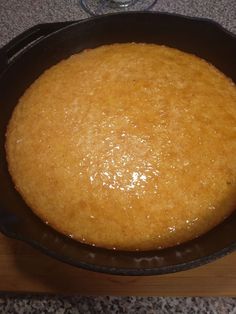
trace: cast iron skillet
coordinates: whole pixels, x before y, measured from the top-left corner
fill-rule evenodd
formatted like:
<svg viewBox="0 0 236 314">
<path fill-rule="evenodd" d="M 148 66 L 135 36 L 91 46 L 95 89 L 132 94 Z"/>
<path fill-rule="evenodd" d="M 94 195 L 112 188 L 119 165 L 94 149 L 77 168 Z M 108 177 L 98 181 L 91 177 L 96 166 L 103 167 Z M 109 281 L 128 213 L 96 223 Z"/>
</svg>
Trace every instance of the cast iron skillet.
<svg viewBox="0 0 236 314">
<path fill-rule="evenodd" d="M 150 275 L 174 272 L 195 267 L 213 260 L 235 250 L 236 246 L 236 212 L 216 228 L 195 240 L 172 248 L 157 251 L 139 252 L 132 252 L 112 251 L 78 243 L 58 233 L 45 224 L 33 214 L 15 190 L 7 169 L 4 146 L 6 126 L 13 110 L 19 98 L 29 85 L 45 70 L 62 59 L 67 57 L 86 48 L 92 48 L 104 44 L 124 42 L 140 42 L 164 44 L 199 56 L 209 61 L 231 78 L 236 83 L 236 38 L 217 24 L 208 20 L 196 19 L 176 15 L 151 13 L 123 13 L 125 14 L 109 15 L 76 22 L 37 25 L 14 39 L 10 43 L 0 50 L 0 212 L 0 230 L 7 236 L 25 241 L 36 248 L 53 257 L 69 264 L 95 271 L 121 275 Z"/>
</svg>

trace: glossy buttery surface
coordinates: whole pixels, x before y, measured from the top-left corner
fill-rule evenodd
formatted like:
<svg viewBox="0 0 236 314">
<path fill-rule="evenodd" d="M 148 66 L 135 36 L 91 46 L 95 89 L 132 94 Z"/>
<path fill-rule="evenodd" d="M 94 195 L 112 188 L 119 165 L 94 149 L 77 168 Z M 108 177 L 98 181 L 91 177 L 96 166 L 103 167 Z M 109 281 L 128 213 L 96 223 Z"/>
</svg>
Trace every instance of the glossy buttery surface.
<svg viewBox="0 0 236 314">
<path fill-rule="evenodd" d="M 85 51 L 59 63 L 40 76 L 25 93 L 16 107 L 8 127 L 6 146 L 9 169 L 17 189 L 34 212 L 56 229 L 80 241 L 103 247 L 130 250 L 144 250 L 172 246 L 196 237 L 210 229 L 231 213 L 235 207 L 236 159 L 236 89 L 234 84 L 214 67 L 194 56 L 162 46 L 146 44 L 116 44 Z"/>
</svg>

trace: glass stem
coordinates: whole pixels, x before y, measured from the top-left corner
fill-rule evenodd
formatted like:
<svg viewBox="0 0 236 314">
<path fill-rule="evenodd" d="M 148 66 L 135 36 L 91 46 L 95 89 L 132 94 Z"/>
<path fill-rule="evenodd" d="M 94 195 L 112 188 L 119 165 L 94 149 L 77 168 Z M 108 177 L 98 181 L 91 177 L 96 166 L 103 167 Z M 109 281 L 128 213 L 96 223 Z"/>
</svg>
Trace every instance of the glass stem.
<svg viewBox="0 0 236 314">
<path fill-rule="evenodd" d="M 137 1 L 133 0 L 110 0 L 110 1 L 112 4 L 117 6 L 118 7 L 127 7 Z"/>
</svg>

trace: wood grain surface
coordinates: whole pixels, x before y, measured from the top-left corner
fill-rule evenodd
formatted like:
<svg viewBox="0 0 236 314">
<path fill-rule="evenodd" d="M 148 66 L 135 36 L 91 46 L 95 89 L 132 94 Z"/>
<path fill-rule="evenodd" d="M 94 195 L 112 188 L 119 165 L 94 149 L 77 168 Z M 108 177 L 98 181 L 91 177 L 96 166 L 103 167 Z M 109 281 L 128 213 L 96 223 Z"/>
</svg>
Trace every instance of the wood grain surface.
<svg viewBox="0 0 236 314">
<path fill-rule="evenodd" d="M 0 234 L 0 290 L 6 292 L 20 292 L 74 294 L 87 295 L 109 295 L 126 296 L 130 295 L 141 296 L 236 296 L 236 253 L 231 254 L 210 264 L 190 270 L 173 274 L 158 276 L 132 277 L 114 276 L 91 272 L 76 268 L 65 264 L 46 256 L 25 244 L 19 241 L 9 239 Z"/>
</svg>

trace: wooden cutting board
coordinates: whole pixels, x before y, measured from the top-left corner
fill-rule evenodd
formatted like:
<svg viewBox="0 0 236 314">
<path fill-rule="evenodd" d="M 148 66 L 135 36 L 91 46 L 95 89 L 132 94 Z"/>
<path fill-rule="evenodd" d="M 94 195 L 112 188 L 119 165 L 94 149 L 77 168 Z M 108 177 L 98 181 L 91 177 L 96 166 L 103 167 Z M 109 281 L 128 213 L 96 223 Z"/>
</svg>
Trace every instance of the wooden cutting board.
<svg viewBox="0 0 236 314">
<path fill-rule="evenodd" d="M 117 295 L 122 296 L 126 295 L 145 296 L 236 296 L 236 253 L 231 254 L 210 264 L 194 269 L 178 273 L 159 276 L 131 277 L 117 276 L 107 275 L 83 270 L 65 264 L 46 256 L 25 244 L 19 241 L 9 239 L 0 234 L 0 291 L 11 292 L 55 293 L 89 295 Z"/>
</svg>

